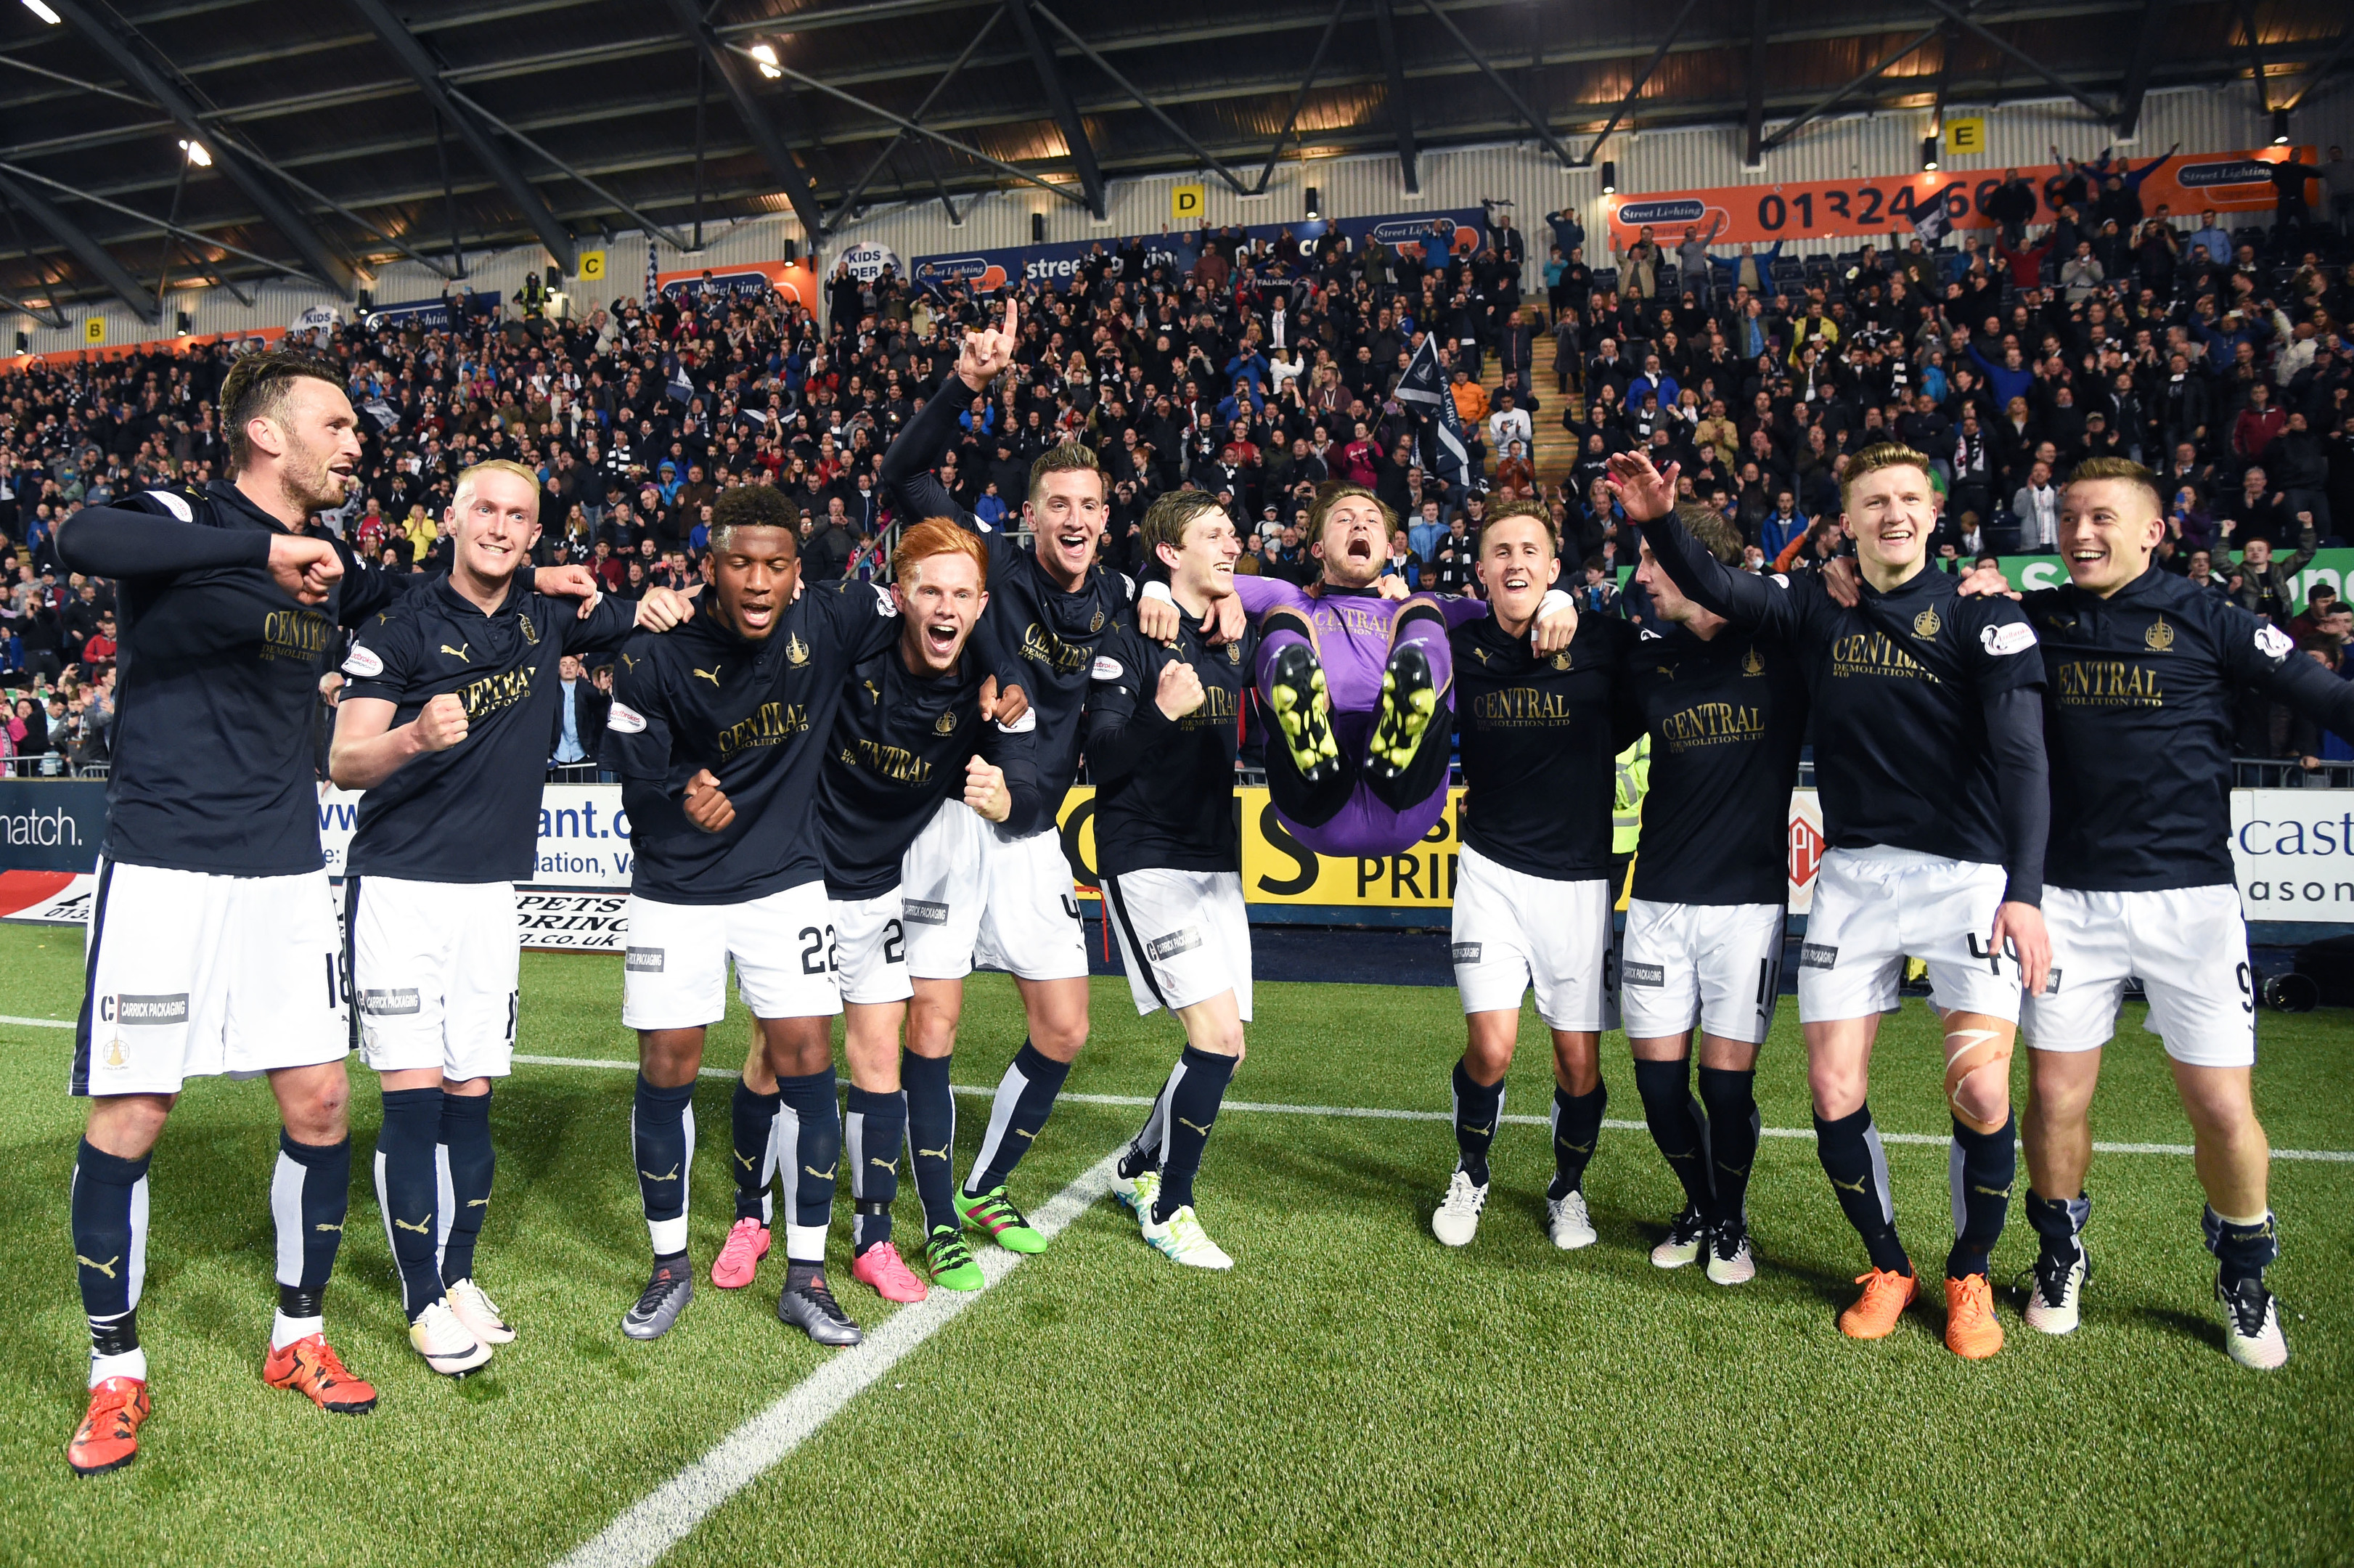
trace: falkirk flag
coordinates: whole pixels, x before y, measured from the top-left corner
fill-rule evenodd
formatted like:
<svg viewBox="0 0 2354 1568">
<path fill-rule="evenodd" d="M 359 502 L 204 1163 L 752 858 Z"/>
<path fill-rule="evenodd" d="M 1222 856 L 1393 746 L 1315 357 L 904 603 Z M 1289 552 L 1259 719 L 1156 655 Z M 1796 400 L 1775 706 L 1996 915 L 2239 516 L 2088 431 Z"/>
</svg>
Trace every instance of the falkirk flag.
<svg viewBox="0 0 2354 1568">
<path fill-rule="evenodd" d="M 1431 468 L 1443 483 L 1452 488 L 1468 482 L 1468 450 L 1458 411 L 1439 366 L 1435 334 L 1426 334 L 1394 391 L 1398 401 L 1425 421 L 1425 444 L 1431 454 Z"/>
</svg>

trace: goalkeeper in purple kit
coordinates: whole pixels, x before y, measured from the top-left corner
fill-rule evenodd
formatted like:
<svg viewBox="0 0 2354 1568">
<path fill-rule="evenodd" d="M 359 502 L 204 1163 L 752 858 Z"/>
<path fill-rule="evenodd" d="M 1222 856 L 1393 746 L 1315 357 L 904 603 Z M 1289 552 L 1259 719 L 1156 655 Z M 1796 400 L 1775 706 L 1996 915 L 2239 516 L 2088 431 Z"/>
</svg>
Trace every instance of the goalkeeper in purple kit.
<svg viewBox="0 0 2354 1568">
<path fill-rule="evenodd" d="M 1337 482 L 1320 488 L 1308 526 L 1323 574 L 1310 589 L 1267 577 L 1235 576 L 1236 597 L 1263 632 L 1256 671 L 1258 694 L 1276 727 L 1267 749 L 1268 786 L 1277 812 L 1299 843 L 1322 855 L 1359 856 L 1396 854 L 1421 840 L 1445 814 L 1452 736 L 1450 626 L 1486 614 L 1483 600 L 1405 593 L 1397 578 L 1382 576 L 1395 519 L 1371 490 Z M 1537 653 L 1557 652 L 1575 629 L 1566 595 L 1549 595 L 1533 635 Z M 1166 598 L 1165 585 L 1147 582 L 1145 598 Z"/>
</svg>

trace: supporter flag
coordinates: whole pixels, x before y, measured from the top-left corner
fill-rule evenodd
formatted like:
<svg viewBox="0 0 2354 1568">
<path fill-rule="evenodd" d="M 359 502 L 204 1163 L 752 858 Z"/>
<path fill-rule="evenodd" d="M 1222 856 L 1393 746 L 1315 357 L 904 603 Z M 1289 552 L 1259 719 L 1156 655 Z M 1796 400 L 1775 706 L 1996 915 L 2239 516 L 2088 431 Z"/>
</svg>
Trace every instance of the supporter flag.
<svg viewBox="0 0 2354 1568">
<path fill-rule="evenodd" d="M 647 254 L 644 291 L 642 304 L 649 310 L 659 296 L 658 273 L 658 243 L 649 237 Z"/>
<path fill-rule="evenodd" d="M 1426 334 L 1394 391 L 1398 401 L 1425 423 L 1426 446 L 1431 453 L 1432 470 L 1443 483 L 1451 488 L 1466 483 L 1468 451 L 1460 418 L 1438 360 L 1435 334 Z"/>
<path fill-rule="evenodd" d="M 1943 201 L 1934 201 L 1929 204 L 1925 212 L 1914 226 L 1914 231 L 1925 246 L 1936 246 L 1951 230 L 1951 220 Z"/>
</svg>

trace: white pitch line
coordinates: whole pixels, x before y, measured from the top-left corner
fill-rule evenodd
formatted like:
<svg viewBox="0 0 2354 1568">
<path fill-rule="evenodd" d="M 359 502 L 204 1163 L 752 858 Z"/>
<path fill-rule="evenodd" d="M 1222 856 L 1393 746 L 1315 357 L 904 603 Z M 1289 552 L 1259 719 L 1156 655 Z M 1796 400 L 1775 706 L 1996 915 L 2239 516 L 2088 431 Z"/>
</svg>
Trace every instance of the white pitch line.
<svg viewBox="0 0 2354 1568">
<path fill-rule="evenodd" d="M 1447 1122 L 1451 1113 L 1383 1107 L 1341 1107 L 1225 1100 L 1221 1111 L 1307 1116 L 1331 1118 L 1383 1119 Z M 2193 1146 L 2164 1143 L 2095 1142 L 2092 1147 L 2098 1153 L 2193 1156 Z M 635 1070 L 636 1064 L 629 1061 L 516 1054 L 513 1059 L 518 1064 Z M 2278 1161 L 2354 1163 L 2354 1151 L 2274 1149 L 2270 1159 Z M 1057 1100 L 1082 1104 L 1143 1108 L 1153 1104 L 1151 1097 L 1066 1092 Z M 1948 1147 L 1950 1135 L 1882 1131 L 1883 1144 Z M 1762 1137 L 1813 1139 L 1813 1128 L 1761 1128 Z M 1548 1118 L 1507 1114 L 1500 1120 L 1514 1125 L 1548 1126 Z M 953 1094 L 991 1098 L 997 1091 L 989 1087 L 953 1085 Z M 1646 1122 L 1611 1118 L 1602 1123 L 1607 1129 L 1646 1130 Z M 733 1079 L 740 1075 L 735 1069 L 705 1067 L 701 1075 Z"/>
<path fill-rule="evenodd" d="M 1225 1101 L 1222 1110 L 1350 1118 L 1447 1121 L 1450 1113 L 1404 1109 Z M 2194 1146 L 2168 1143 L 2094 1142 L 2095 1153 L 2193 1157 Z M 518 1064 L 566 1067 L 636 1070 L 637 1063 L 623 1060 L 517 1054 L 512 1059 Z M 2269 1157 L 2275 1161 L 2354 1163 L 2354 1150 L 2274 1149 Z M 1066 1093 L 1057 1098 L 1078 1103 L 1144 1108 L 1152 1103 L 1150 1097 Z M 1944 1147 L 1951 1143 L 1948 1135 L 1882 1131 L 1882 1143 Z M 0 1015 L 0 1024 L 72 1029 L 77 1022 Z M 1760 1135 L 1770 1138 L 1812 1139 L 1813 1129 L 1765 1127 Z M 1548 1118 L 1507 1114 L 1500 1120 L 1513 1125 L 1547 1126 Z M 993 1097 L 994 1088 L 955 1085 L 953 1093 L 978 1097 Z M 1643 1131 L 1645 1122 L 1611 1118 L 1602 1123 L 1606 1128 Z M 740 1075 L 737 1069 L 704 1067 L 700 1076 L 732 1079 Z"/>
<path fill-rule="evenodd" d="M 991 1247 L 980 1258 L 985 1282 L 981 1292 L 933 1291 L 923 1303 L 904 1307 L 883 1322 L 859 1347 L 841 1352 L 758 1414 L 743 1424 L 692 1465 L 615 1519 L 607 1528 L 563 1559 L 558 1568 L 644 1568 L 657 1562 L 716 1509 L 792 1453 L 845 1405 L 944 1327 L 1020 1264 L 1023 1255 Z M 1051 1238 L 1106 1193 L 1117 1166 L 1118 1150 L 1090 1168 L 1032 1215 L 1032 1224 Z"/>
</svg>

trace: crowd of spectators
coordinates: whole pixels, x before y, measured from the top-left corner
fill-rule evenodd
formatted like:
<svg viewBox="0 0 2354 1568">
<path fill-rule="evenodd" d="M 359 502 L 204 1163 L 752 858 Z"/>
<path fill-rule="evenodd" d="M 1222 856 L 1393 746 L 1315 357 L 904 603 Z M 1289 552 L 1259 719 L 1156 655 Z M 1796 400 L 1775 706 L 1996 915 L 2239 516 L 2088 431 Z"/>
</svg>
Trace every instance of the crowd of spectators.
<svg viewBox="0 0 2354 1568">
<path fill-rule="evenodd" d="M 1558 214 L 1545 274 L 1562 425 L 1577 446 L 1566 497 L 1569 525 L 1611 576 L 1640 544 L 1598 482 L 1609 454 L 1637 446 L 1681 465 L 1688 501 L 1718 507 L 1744 534 L 1753 569 L 1805 570 L 1842 551 L 1839 481 L 1852 452 L 1897 439 L 1930 456 L 1946 504 L 1935 551 L 1948 570 L 1986 556 L 2054 553 L 2060 489 L 2075 464 L 2093 455 L 2128 455 L 2153 469 L 2170 502 L 2159 560 L 2296 635 L 2307 655 L 2344 670 L 2345 620 L 2293 613 L 2296 580 L 2317 551 L 2354 536 L 2354 362 L 2346 324 L 2354 310 L 2354 166 L 2333 146 L 2324 165 L 2286 165 L 2275 225 L 2227 231 L 2216 212 L 2142 211 L 2138 184 L 2157 164 L 2067 162 L 2042 192 L 2012 170 L 1988 204 L 1998 227 L 1935 245 L 1918 234 L 1805 261 L 1748 245 L 1720 254 L 1713 231 L 1659 236 L 1647 228 L 1601 271 L 1586 266 L 1583 226 Z M 2307 755 L 2277 712 L 2244 725 L 2241 745 L 2257 756 Z M 2333 194 L 2326 214 L 2307 211 L 2301 192 L 2309 176 Z M 2349 755 L 2343 739 L 2320 737 L 2324 760 Z"/>
<path fill-rule="evenodd" d="M 1722 507 L 1744 532 L 1754 569 L 1799 569 L 1839 550 L 1837 482 L 1849 453 L 1893 435 L 1930 453 L 1949 493 L 1945 558 L 2049 546 L 2053 486 L 2086 454 L 2121 450 L 2153 464 L 2175 495 L 2168 563 L 2285 620 L 2297 557 L 2354 525 L 2353 371 L 2341 325 L 2354 304 L 2341 244 L 2315 229 L 2288 256 L 2162 209 L 2135 221 L 2132 247 L 2068 227 L 1807 260 L 1647 231 L 1606 270 L 1589 270 L 1575 210 L 1548 215 L 1535 260 L 1507 206 L 1491 207 L 1484 231 L 1449 254 L 1303 230 L 1264 240 L 1233 230 L 1101 242 L 1066 278 L 1018 285 L 1021 343 L 1013 372 L 965 407 L 941 476 L 961 503 L 993 522 L 1018 512 L 1034 457 L 1068 440 L 1093 445 L 1112 479 L 1106 564 L 1139 569 L 1142 513 L 1161 491 L 1189 485 L 1219 497 L 1251 546 L 1242 568 L 1308 581 L 1319 569 L 1300 527 L 1318 484 L 1341 478 L 1373 487 L 1400 519 L 1390 558 L 1418 588 L 1476 592 L 1470 559 L 1485 509 L 1509 497 L 1548 508 L 1588 609 L 1615 613 L 1638 539 L 1597 482 L 1608 454 L 1636 445 L 1680 461 L 1692 500 Z M 454 298 L 448 326 L 354 324 L 313 334 L 345 376 L 366 437 L 359 491 L 322 525 L 392 570 L 447 570 L 446 504 L 458 470 L 492 456 L 525 461 L 543 476 L 541 560 L 586 563 L 618 595 L 700 579 L 712 500 L 735 483 L 775 485 L 800 507 L 809 577 L 881 577 L 893 512 L 875 478 L 882 450 L 952 365 L 960 329 L 1003 301 L 836 269 L 815 301 L 705 282 L 551 316 L 543 289 L 486 312 Z M 61 573 L 48 540 L 59 516 L 146 485 L 200 485 L 222 470 L 215 397 L 232 349 L 199 344 L 177 353 L 40 365 L 0 379 L 0 685 L 10 696 L 9 750 L 57 771 L 103 762 L 113 654 L 111 589 Z M 1460 420 L 1469 461 L 1443 473 L 1430 429 L 1396 397 L 1399 376 L 1428 337 Z M 578 670 L 550 761 L 593 767 L 609 675 Z M 1537 422 L 1555 421 L 1575 444 L 1564 471 L 1538 474 Z M 1535 384 L 1550 336 L 1551 386 Z"/>
</svg>

